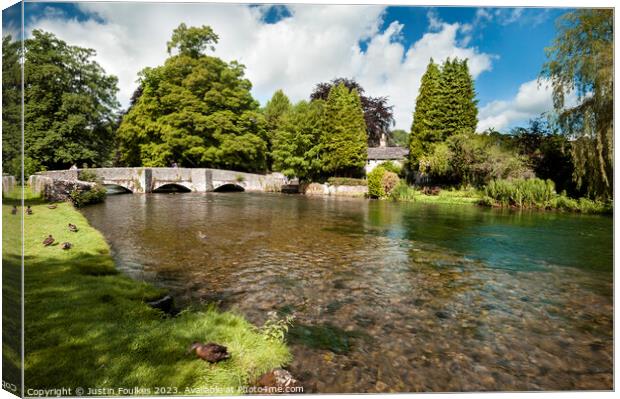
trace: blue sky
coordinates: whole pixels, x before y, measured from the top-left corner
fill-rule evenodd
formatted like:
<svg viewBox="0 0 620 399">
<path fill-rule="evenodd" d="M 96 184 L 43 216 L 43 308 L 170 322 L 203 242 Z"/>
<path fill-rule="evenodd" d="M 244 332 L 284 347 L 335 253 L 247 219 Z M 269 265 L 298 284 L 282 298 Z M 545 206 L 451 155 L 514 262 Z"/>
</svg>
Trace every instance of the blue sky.
<svg viewBox="0 0 620 399">
<path fill-rule="evenodd" d="M 236 59 L 246 65 L 246 75 L 254 83 L 253 94 L 263 105 L 275 90 L 281 88 L 295 101 L 307 98 L 316 83 L 341 76 L 356 78 L 371 96 L 388 96 L 395 108 L 396 128 L 409 128 L 420 79 L 430 58 L 440 61 L 448 57 L 469 58 L 471 71 L 475 79 L 479 103 L 480 130 L 490 127 L 506 130 L 551 109 L 550 90 L 535 81 L 545 60 L 544 48 L 550 45 L 555 35 L 555 20 L 569 9 L 517 8 L 367 6 L 293 6 L 199 4 L 91 3 L 26 3 L 26 32 L 36 28 L 52 31 L 65 41 L 97 50 L 97 59 L 107 71 L 119 77 L 119 101 L 125 106 L 136 85 L 137 72 L 144 67 L 161 64 L 166 57 L 165 44 L 173 28 L 181 22 L 212 25 L 221 38 L 215 54 L 226 60 Z M 11 16 L 8 10 L 3 13 L 3 28 L 11 30 Z"/>
</svg>

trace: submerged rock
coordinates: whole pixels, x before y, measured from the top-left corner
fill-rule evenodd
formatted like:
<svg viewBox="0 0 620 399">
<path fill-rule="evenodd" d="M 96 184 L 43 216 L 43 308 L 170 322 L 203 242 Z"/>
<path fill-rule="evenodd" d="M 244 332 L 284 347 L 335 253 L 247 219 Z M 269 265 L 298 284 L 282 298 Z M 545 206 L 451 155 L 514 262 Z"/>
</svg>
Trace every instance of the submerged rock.
<svg viewBox="0 0 620 399">
<path fill-rule="evenodd" d="M 285 388 L 289 387 L 302 387 L 298 380 L 294 378 L 292 374 L 288 371 L 283 369 L 275 369 L 268 372 L 261 376 L 256 383 L 256 386 L 267 388 L 275 388 L 282 389 L 282 391 L 277 393 L 286 393 Z M 268 392 L 271 393 L 275 393 L 277 392 Z"/>
<path fill-rule="evenodd" d="M 435 311 L 435 316 L 441 319 L 446 319 L 450 318 L 450 314 L 448 312 L 444 311 L 437 311 L 436 313 Z"/>
</svg>

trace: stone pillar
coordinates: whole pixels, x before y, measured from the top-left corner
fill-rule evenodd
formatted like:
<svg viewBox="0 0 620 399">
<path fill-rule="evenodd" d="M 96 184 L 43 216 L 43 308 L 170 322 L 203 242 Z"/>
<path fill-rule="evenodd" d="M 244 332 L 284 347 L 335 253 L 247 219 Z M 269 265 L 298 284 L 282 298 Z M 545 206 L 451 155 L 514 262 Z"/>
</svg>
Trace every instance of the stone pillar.
<svg viewBox="0 0 620 399">
<path fill-rule="evenodd" d="M 213 173 L 211 169 L 205 169 L 205 192 L 210 192 L 214 191 L 213 182 Z"/>
<path fill-rule="evenodd" d="M 151 193 L 153 190 L 152 168 L 142 168 L 138 170 L 138 178 L 139 186 L 136 191 L 142 193 Z"/>
</svg>

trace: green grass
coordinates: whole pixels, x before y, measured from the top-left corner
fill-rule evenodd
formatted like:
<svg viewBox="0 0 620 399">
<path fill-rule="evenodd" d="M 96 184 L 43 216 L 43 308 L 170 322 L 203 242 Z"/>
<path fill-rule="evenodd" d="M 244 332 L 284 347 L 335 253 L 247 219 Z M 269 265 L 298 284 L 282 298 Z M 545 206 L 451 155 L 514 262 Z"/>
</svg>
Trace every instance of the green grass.
<svg viewBox="0 0 620 399">
<path fill-rule="evenodd" d="M 609 214 L 613 213 L 613 202 L 596 201 L 586 198 L 582 198 L 576 199 L 568 197 L 565 193 L 559 194 L 555 193 L 555 184 L 550 180 L 544 180 L 536 178 L 530 179 L 493 180 L 484 188 L 484 197 L 480 199 L 480 204 L 487 206 L 544 209 L 586 213 L 592 213 Z"/>
<path fill-rule="evenodd" d="M 428 203 L 455 204 L 475 204 L 479 202 L 480 198 L 480 193 L 473 189 L 458 189 L 454 188 L 448 189 L 441 189 L 437 195 L 427 195 L 423 193 L 418 189 L 410 186 L 403 182 L 401 182 L 391 193 L 390 198 L 396 201 Z"/>
<path fill-rule="evenodd" d="M 239 315 L 219 312 L 212 308 L 190 309 L 173 318 L 149 307 L 144 301 L 162 296 L 161 291 L 145 283 L 138 282 L 116 272 L 107 244 L 100 233 L 88 225 L 87 220 L 69 204 L 64 203 L 52 210 L 43 204 L 33 205 L 34 215 L 25 216 L 25 347 L 26 351 L 25 370 L 26 388 L 87 387 L 150 387 L 152 395 L 154 387 L 175 387 L 178 395 L 186 393 L 186 388 L 237 388 L 248 384 L 261 374 L 290 361 L 291 355 L 285 343 L 268 340 L 252 325 Z M 230 360 L 211 365 L 186 353 L 188 347 L 193 341 L 214 342 L 227 346 L 232 356 Z M 74 245 L 70 251 L 63 251 L 58 244 L 45 248 L 41 243 L 48 234 L 52 234 L 58 242 L 69 241 Z M 12 269 L 19 268 L 18 253 L 3 253 L 3 263 Z M 14 223 L 3 223 L 3 236 L 19 237 Z M 20 216 L 10 215 L 10 203 L 4 203 L 3 218 L 7 221 Z M 69 232 L 66 226 L 70 222 L 78 225 L 79 233 Z"/>
</svg>

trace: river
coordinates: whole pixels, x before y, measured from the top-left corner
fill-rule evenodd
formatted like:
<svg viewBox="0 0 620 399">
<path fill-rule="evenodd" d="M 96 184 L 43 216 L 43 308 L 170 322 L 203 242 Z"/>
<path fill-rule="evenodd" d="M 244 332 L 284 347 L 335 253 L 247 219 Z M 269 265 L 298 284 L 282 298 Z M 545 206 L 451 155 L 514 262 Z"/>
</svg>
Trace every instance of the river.
<svg viewBox="0 0 620 399">
<path fill-rule="evenodd" d="M 216 303 L 221 309 L 237 311 L 259 326 L 266 320 L 269 311 L 296 316 L 288 338 L 295 359 L 289 368 L 303 383 L 307 392 L 376 392 L 605 389 L 613 388 L 613 226 L 612 217 L 541 212 L 520 212 L 481 208 L 469 205 L 441 205 L 251 193 L 110 195 L 105 202 L 82 210 L 92 225 L 102 232 L 110 244 L 119 269 L 133 277 L 169 289 L 180 306 Z"/>
</svg>

